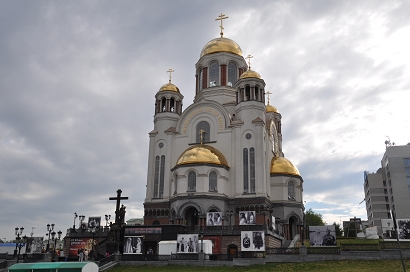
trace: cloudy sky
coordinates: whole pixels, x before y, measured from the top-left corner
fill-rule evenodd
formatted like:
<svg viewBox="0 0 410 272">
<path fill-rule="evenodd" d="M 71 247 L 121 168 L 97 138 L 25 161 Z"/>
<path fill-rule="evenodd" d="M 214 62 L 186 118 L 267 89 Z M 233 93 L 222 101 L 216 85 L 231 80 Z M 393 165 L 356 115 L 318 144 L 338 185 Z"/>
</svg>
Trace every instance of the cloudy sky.
<svg viewBox="0 0 410 272">
<path fill-rule="evenodd" d="M 174 68 L 173 80 L 184 96 L 184 109 L 193 102 L 196 64 L 204 44 L 219 36 L 217 17 L 221 12 L 230 17 L 224 23 L 226 37 L 235 40 L 246 54 L 253 54 L 252 67 L 266 80 L 266 90 L 272 92 L 271 102 L 282 114 L 283 149 L 286 157 L 296 164 L 303 177 L 306 206 L 322 214 L 327 223 L 340 222 L 354 216 L 366 218 L 363 188 L 363 171 L 375 171 L 379 168 L 387 137 L 402 146 L 410 141 L 410 120 L 408 109 L 410 98 L 410 2 L 389 0 L 335 1 L 114 1 L 0 1 L 0 238 L 14 239 L 14 227 L 24 226 L 28 235 L 34 226 L 34 236 L 45 236 L 47 223 L 56 223 L 56 229 L 64 232 L 73 225 L 74 212 L 88 216 L 114 215 L 115 203 L 108 200 L 120 187 L 129 200 L 124 202 L 127 207 L 126 219 L 142 217 L 147 172 L 148 134 L 153 128 L 154 97 L 159 88 L 168 81 L 167 69 Z"/>
</svg>

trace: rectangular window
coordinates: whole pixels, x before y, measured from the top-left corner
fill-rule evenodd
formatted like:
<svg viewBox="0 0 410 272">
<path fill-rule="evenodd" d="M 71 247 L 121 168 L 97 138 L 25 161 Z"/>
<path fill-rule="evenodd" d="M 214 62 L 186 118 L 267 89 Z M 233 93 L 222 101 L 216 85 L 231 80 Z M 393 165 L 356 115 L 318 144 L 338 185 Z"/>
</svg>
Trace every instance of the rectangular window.
<svg viewBox="0 0 410 272">
<path fill-rule="evenodd" d="M 165 165 L 165 157 L 163 154 L 161 157 L 160 175 L 159 194 L 159 197 L 163 197 L 164 185 L 164 181 Z"/>
<path fill-rule="evenodd" d="M 159 175 L 159 156 L 156 156 L 155 160 L 154 179 L 154 198 L 158 197 L 158 191 Z"/>
<path fill-rule="evenodd" d="M 250 192 L 254 193 L 255 191 L 255 155 L 254 148 L 250 148 Z"/>
<path fill-rule="evenodd" d="M 248 181 L 248 150 L 249 149 L 245 148 L 243 150 L 243 185 L 244 193 L 248 193 L 249 192 Z"/>
</svg>

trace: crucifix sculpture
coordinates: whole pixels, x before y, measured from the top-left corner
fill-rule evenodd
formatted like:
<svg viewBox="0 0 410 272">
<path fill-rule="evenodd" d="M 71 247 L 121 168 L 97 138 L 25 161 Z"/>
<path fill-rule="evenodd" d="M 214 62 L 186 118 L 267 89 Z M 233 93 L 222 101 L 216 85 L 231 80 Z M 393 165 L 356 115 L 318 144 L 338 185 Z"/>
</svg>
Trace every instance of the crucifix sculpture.
<svg viewBox="0 0 410 272">
<path fill-rule="evenodd" d="M 270 99 L 269 95 L 273 93 L 270 92 L 268 91 L 265 93 L 268 97 L 268 105 L 270 101 Z"/>
<path fill-rule="evenodd" d="M 203 142 L 203 138 L 204 140 L 203 134 L 207 132 L 206 131 L 202 129 L 199 131 L 200 137 L 200 143 L 202 146 Z"/>
<path fill-rule="evenodd" d="M 125 206 L 123 204 L 120 209 L 120 201 L 122 200 L 126 200 L 129 198 L 127 197 L 121 197 L 122 190 L 118 188 L 117 192 L 117 196 L 115 197 L 110 197 L 109 200 L 116 200 L 116 204 L 115 219 L 115 224 L 119 224 L 124 223 L 125 210 Z"/>
<path fill-rule="evenodd" d="M 169 83 L 171 83 L 172 76 L 172 72 L 173 72 L 175 71 L 171 68 L 169 69 L 168 69 L 167 73 L 169 73 Z"/>
<path fill-rule="evenodd" d="M 225 19 L 230 18 L 221 13 L 218 17 L 220 18 L 215 19 L 215 21 L 219 20 L 221 21 L 220 26 L 221 30 L 220 34 L 222 38 L 223 36 L 223 28 L 224 30 L 223 25 L 223 19 Z"/>
<path fill-rule="evenodd" d="M 249 60 L 248 61 L 249 70 L 251 70 L 251 58 L 253 58 L 253 56 L 249 54 L 247 54 L 249 55 L 245 58 Z"/>
</svg>

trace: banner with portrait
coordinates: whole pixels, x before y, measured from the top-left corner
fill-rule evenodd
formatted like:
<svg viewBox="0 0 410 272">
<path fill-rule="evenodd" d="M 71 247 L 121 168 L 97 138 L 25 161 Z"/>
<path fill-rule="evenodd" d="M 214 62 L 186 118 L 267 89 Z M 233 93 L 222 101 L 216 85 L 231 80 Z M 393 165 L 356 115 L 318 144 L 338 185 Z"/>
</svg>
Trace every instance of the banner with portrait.
<svg viewBox="0 0 410 272">
<path fill-rule="evenodd" d="M 313 246 L 336 246 L 336 235 L 335 226 L 333 225 L 329 225 L 325 226 L 310 226 L 309 228 L 310 240 L 310 245 Z"/>
<path fill-rule="evenodd" d="M 124 243 L 123 254 L 142 254 L 143 252 L 143 236 L 125 236 L 124 239 Z"/>
<path fill-rule="evenodd" d="M 177 248 L 176 252 L 179 253 L 198 253 L 199 246 L 198 239 L 198 234 L 178 234 L 177 237 Z"/>
<path fill-rule="evenodd" d="M 78 256 L 78 255 L 82 250 L 83 252 L 86 250 L 91 251 L 93 247 L 98 246 L 99 242 L 99 238 L 71 238 L 70 241 L 69 255 L 70 257 L 74 256 Z"/>
<path fill-rule="evenodd" d="M 239 225 L 254 225 L 256 222 L 256 216 L 255 218 L 256 212 L 254 211 L 239 211 Z"/>
<path fill-rule="evenodd" d="M 410 238 L 410 219 L 397 219 L 397 232 L 400 240 L 409 240 Z"/>
<path fill-rule="evenodd" d="M 221 226 L 222 224 L 222 212 L 209 212 L 208 211 L 207 216 L 206 226 Z"/>
<path fill-rule="evenodd" d="M 102 217 L 89 217 L 88 224 L 88 228 L 91 229 L 100 228 L 101 218 Z"/>
<path fill-rule="evenodd" d="M 41 253 L 42 249 L 43 241 L 43 237 L 29 237 L 27 238 L 26 247 L 26 253 L 28 254 L 37 253 Z"/>
<path fill-rule="evenodd" d="M 265 251 L 265 236 L 263 231 L 241 231 L 241 250 L 244 251 Z"/>
</svg>

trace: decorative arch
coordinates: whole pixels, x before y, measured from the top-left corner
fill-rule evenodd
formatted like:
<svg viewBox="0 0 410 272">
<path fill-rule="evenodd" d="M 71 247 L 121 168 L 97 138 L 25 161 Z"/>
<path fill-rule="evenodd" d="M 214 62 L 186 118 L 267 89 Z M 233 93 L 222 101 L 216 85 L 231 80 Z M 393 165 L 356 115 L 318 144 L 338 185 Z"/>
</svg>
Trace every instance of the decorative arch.
<svg viewBox="0 0 410 272">
<path fill-rule="evenodd" d="M 207 209 L 207 213 L 210 212 L 214 211 L 219 212 L 223 211 L 218 207 L 219 206 L 213 205 L 211 206 Z"/>
</svg>

